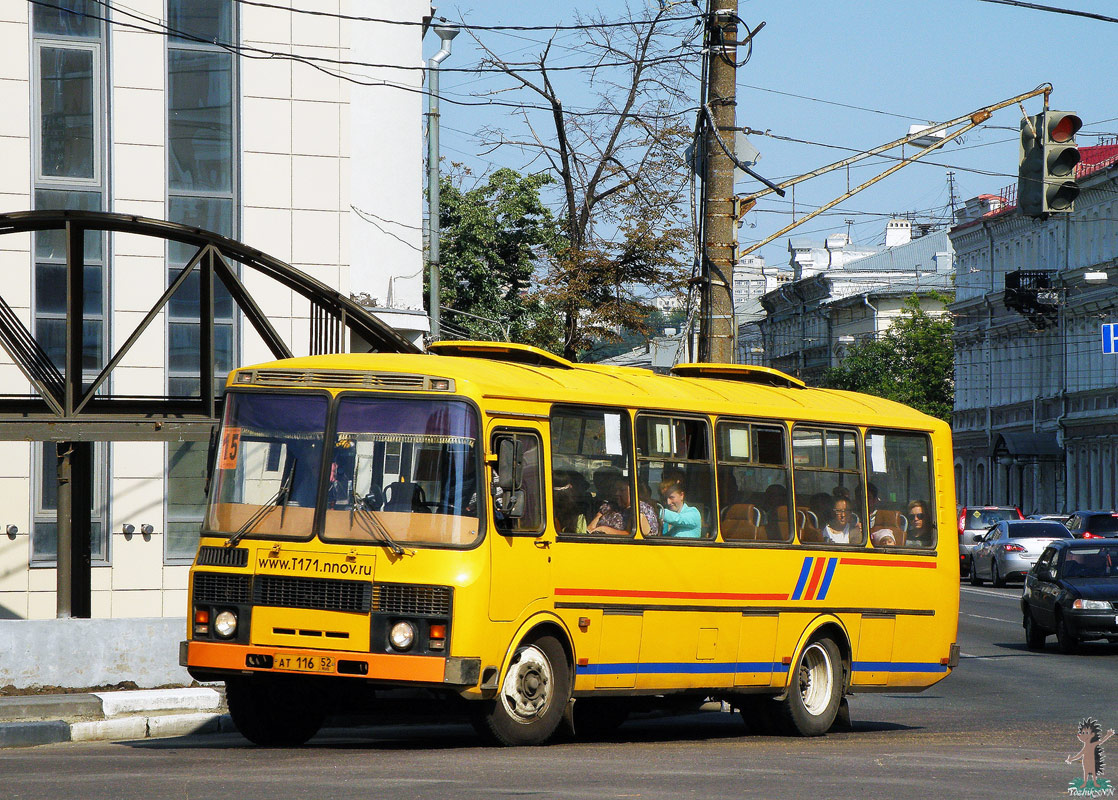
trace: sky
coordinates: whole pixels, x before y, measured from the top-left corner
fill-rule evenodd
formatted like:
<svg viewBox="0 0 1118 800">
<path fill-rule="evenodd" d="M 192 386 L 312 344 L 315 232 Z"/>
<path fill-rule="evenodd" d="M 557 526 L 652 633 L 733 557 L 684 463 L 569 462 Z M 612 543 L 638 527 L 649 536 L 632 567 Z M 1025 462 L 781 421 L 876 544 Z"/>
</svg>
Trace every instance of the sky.
<svg viewBox="0 0 1118 800">
<path fill-rule="evenodd" d="M 756 171 L 777 182 L 847 157 L 852 152 L 820 145 L 866 150 L 906 135 L 910 125 L 947 121 L 1029 91 L 1045 82 L 1053 84 L 1050 108 L 1076 112 L 1085 123 L 1077 139 L 1081 148 L 1118 134 L 1118 24 L 974 0 L 835 0 L 739 0 L 739 15 L 751 29 L 766 23 L 755 39 L 751 60 L 738 70 L 737 125 L 818 144 L 799 144 L 751 134 L 750 141 L 762 153 Z M 828 234 L 849 231 L 856 244 L 883 244 L 886 219 L 893 214 L 915 213 L 918 219 L 945 218 L 949 197 L 947 171 L 953 170 L 957 203 L 1016 183 L 1021 111 L 1015 104 L 995 114 L 987 123 L 926 157 L 931 164 L 914 163 L 761 249 L 767 264 L 788 264 L 787 236 L 821 240 Z M 521 151 L 505 147 L 489 153 L 481 146 L 478 130 L 502 122 L 514 132 L 519 124 L 508 110 L 442 104 L 441 142 L 444 159 L 465 163 L 477 174 L 503 166 L 530 171 L 541 169 Z M 436 15 L 477 25 L 571 25 L 579 11 L 619 18 L 625 6 L 621 0 L 555 2 L 478 0 L 439 7 Z M 746 218 L 738 237 L 743 245 L 763 239 L 792 220 L 792 197 L 766 196 Z M 547 32 L 477 32 L 492 50 L 510 59 L 527 60 L 546 43 Z M 798 185 L 795 194 L 796 218 L 846 191 L 846 173 L 842 171 Z M 441 82 L 443 97 L 471 100 L 470 94 L 512 86 L 504 76 L 445 73 Z M 481 52 L 467 33 L 454 40 L 453 53 L 443 67 L 477 66 Z M 1041 0 L 1043 4 L 1118 17 L 1118 4 L 1110 0 Z M 561 32 L 556 39 L 556 63 L 586 63 L 573 32 Z M 870 157 L 850 169 L 850 185 L 862 183 L 895 162 Z M 572 74 L 565 106 L 591 102 L 587 90 Z M 749 177 L 735 188 L 741 195 L 761 188 Z M 438 49 L 438 39 L 430 32 L 423 48 L 426 57 Z M 1024 102 L 1029 115 L 1042 110 L 1041 97 Z M 529 100 L 529 95 L 504 91 L 502 101 Z M 532 113 L 546 126 L 545 112 Z"/>
</svg>

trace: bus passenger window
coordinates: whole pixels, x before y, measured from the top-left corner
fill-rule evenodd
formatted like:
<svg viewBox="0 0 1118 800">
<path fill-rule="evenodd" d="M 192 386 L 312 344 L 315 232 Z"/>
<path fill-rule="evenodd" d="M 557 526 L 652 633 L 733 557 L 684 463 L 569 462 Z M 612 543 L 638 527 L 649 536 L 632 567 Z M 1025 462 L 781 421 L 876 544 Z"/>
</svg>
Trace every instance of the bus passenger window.
<svg viewBox="0 0 1118 800">
<path fill-rule="evenodd" d="M 645 536 L 660 536 L 678 539 L 713 539 L 716 527 L 713 474 L 708 422 L 704 419 L 662 416 L 641 413 L 636 419 L 636 439 L 639 505 L 651 508 L 658 504 L 655 520 L 649 520 L 648 530 L 641 529 Z M 647 509 L 641 508 L 641 517 L 648 519 Z"/>
<path fill-rule="evenodd" d="M 722 536 L 725 541 L 790 541 L 794 514 L 790 514 L 788 498 L 789 474 L 785 430 L 779 425 L 720 420 L 717 426 L 718 519 Z"/>
<path fill-rule="evenodd" d="M 555 407 L 551 420 L 553 523 L 558 534 L 586 535 L 616 538 L 632 536 L 636 524 L 636 509 L 649 510 L 648 502 L 633 503 L 633 476 L 630 464 L 631 436 L 628 414 L 622 410 Z"/>
<path fill-rule="evenodd" d="M 918 548 L 933 548 L 936 543 L 935 507 L 930 501 L 935 498 L 932 474 L 932 456 L 930 439 L 926 434 L 871 429 L 866 436 L 866 458 L 868 478 L 866 494 L 871 542 L 876 546 L 900 546 Z"/>
<path fill-rule="evenodd" d="M 793 465 L 795 488 L 795 522 L 799 541 L 804 544 L 834 544 L 860 546 L 865 542 L 861 511 L 862 505 L 856 496 L 860 488 L 859 438 L 855 431 L 797 426 L 793 431 Z"/>
</svg>

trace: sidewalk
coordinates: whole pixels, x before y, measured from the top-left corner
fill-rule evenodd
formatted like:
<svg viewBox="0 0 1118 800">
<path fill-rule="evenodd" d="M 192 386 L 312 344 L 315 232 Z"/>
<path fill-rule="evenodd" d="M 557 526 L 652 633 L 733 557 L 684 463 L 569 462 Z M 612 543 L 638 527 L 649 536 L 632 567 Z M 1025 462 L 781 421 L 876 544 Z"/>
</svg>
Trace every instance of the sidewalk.
<svg viewBox="0 0 1118 800">
<path fill-rule="evenodd" d="M 23 747 L 71 741 L 129 740 L 224 732 L 235 730 L 226 711 L 223 692 L 210 688 L 181 688 L 174 689 L 133 690 L 86 693 L 0 697 L 0 748 Z"/>
</svg>

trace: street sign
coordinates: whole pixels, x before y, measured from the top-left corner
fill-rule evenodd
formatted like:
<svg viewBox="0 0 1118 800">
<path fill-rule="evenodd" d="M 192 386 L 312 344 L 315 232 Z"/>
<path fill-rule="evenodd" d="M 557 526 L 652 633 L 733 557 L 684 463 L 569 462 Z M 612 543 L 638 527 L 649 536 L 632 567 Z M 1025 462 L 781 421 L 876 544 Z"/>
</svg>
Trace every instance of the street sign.
<svg viewBox="0 0 1118 800">
<path fill-rule="evenodd" d="M 1118 354 L 1118 323 L 1107 323 L 1101 325 L 1102 343 L 1102 352 L 1105 354 Z"/>
</svg>

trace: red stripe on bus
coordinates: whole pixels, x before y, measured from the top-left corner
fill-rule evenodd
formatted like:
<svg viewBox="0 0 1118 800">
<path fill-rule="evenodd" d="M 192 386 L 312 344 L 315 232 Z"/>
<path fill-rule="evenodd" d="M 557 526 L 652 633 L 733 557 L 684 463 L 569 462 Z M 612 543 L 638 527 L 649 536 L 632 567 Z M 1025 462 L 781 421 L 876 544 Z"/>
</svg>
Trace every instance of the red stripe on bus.
<svg viewBox="0 0 1118 800">
<path fill-rule="evenodd" d="M 937 565 L 935 561 L 928 561 L 900 560 L 892 561 L 862 558 L 844 557 L 840 559 L 840 564 L 846 564 L 866 566 L 897 567 L 906 567 L 935 569 Z"/>
<path fill-rule="evenodd" d="M 804 599 L 809 600 L 814 599 L 814 595 L 816 591 L 824 568 L 826 563 L 826 558 L 816 558 L 814 568 L 811 577 Z"/>
<path fill-rule="evenodd" d="M 557 588 L 554 594 L 562 596 L 587 596 L 674 599 L 713 600 L 786 600 L 789 596 L 785 593 L 719 593 L 679 592 L 643 590 L 585 589 L 563 588 Z"/>
</svg>

